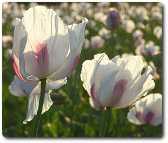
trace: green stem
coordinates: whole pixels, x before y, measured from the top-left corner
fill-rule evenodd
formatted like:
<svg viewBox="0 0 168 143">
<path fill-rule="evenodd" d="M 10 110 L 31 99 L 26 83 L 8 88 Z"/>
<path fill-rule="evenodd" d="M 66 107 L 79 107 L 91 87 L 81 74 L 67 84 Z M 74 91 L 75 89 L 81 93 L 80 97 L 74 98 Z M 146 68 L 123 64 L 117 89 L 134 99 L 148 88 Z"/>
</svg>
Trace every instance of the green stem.
<svg viewBox="0 0 168 143">
<path fill-rule="evenodd" d="M 108 108 L 107 106 L 103 120 L 102 124 L 101 122 L 100 132 L 100 136 L 103 137 L 105 136 L 105 129 L 107 120 L 111 112 L 111 108 Z"/>
<path fill-rule="evenodd" d="M 33 128 L 32 137 L 36 137 L 37 132 L 38 130 L 41 117 L 42 109 L 44 101 L 45 94 L 46 80 L 47 79 L 42 79 L 41 82 L 41 93 L 40 98 L 39 105 L 36 117 L 35 118 Z"/>
</svg>

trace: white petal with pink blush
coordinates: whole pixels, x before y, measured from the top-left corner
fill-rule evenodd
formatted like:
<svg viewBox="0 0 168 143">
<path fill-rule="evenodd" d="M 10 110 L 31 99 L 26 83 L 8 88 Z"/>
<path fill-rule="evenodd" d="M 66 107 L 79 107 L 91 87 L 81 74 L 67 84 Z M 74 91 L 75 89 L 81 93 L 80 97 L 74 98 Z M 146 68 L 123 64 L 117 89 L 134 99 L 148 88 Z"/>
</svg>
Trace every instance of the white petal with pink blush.
<svg viewBox="0 0 168 143">
<path fill-rule="evenodd" d="M 16 75 L 14 78 L 14 80 L 9 87 L 10 93 L 16 96 L 28 96 L 28 112 L 26 118 L 23 122 L 25 124 L 27 124 L 27 121 L 31 121 L 37 113 L 39 102 L 40 95 L 41 89 L 41 83 L 29 83 L 21 81 Z M 55 81 L 47 81 L 46 84 L 45 96 L 43 105 L 42 114 L 47 111 L 48 111 L 51 106 L 53 103 L 53 102 L 50 97 L 50 94 L 52 90 L 55 90 L 59 88 L 63 85 L 67 83 L 67 82 L 66 78 L 63 79 Z"/>
<path fill-rule="evenodd" d="M 82 67 L 81 76 L 81 80 L 83 81 L 83 85 L 85 89 L 94 102 L 92 102 L 91 106 L 94 107 L 98 107 L 93 105 L 95 105 L 95 102 L 101 109 L 107 107 L 115 108 L 115 109 L 128 107 L 129 106 L 136 102 L 141 96 L 146 95 L 148 91 L 154 88 L 155 84 L 153 80 L 153 76 L 151 74 L 152 70 L 149 66 L 147 69 L 143 74 L 141 74 L 144 67 L 143 61 L 141 57 L 139 56 L 130 56 L 123 58 L 119 58 L 119 56 L 117 56 L 110 60 L 107 55 L 103 53 L 104 54 L 99 54 L 95 55 L 93 60 L 87 60 L 83 63 Z M 100 108 L 94 108 L 97 110 Z"/>
<path fill-rule="evenodd" d="M 150 94 L 136 102 L 135 105 L 135 107 L 131 108 L 129 112 L 128 113 L 127 117 L 130 122 L 137 125 L 146 124 L 144 123 L 150 124 L 156 126 L 162 123 L 162 95 L 158 93 L 153 93 L 155 94 Z"/>
<path fill-rule="evenodd" d="M 63 22 L 58 16 L 55 11 L 51 9 L 47 9 L 46 7 L 42 6 L 36 6 L 29 9 L 23 13 L 23 17 L 21 20 L 16 18 L 14 34 L 13 51 L 13 68 L 15 73 L 22 81 L 29 82 L 35 82 L 40 80 L 44 78 L 47 78 L 54 81 L 62 79 L 71 74 L 77 65 L 80 55 L 84 38 L 84 33 L 85 27 L 88 21 L 89 20 L 85 19 L 79 24 L 73 24 L 67 27 Z"/>
</svg>

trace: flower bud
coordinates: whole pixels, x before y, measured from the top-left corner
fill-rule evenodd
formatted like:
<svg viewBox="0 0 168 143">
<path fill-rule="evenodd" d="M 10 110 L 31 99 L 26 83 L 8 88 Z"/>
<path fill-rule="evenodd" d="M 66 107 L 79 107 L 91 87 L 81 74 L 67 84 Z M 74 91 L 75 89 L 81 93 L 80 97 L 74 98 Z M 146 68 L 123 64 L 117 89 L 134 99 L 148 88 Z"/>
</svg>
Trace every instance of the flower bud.
<svg viewBox="0 0 168 143">
<path fill-rule="evenodd" d="M 106 26 L 110 29 L 115 29 L 119 24 L 121 20 L 120 12 L 115 8 L 111 8 L 110 7 L 109 12 L 106 19 Z"/>
</svg>

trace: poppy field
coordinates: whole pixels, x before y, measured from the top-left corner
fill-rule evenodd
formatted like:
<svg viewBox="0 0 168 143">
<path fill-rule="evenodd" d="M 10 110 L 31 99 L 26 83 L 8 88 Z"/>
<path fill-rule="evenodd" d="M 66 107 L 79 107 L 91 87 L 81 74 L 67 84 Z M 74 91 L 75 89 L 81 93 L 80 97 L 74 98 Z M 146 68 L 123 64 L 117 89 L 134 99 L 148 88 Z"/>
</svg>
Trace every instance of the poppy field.
<svg viewBox="0 0 168 143">
<path fill-rule="evenodd" d="M 162 137 L 163 133 L 162 122 L 162 23 L 162 7 L 161 3 L 129 3 L 97 2 L 93 3 L 89 2 L 47 3 L 6 3 L 2 4 L 2 132 L 4 137 L 83 137 Z"/>
</svg>

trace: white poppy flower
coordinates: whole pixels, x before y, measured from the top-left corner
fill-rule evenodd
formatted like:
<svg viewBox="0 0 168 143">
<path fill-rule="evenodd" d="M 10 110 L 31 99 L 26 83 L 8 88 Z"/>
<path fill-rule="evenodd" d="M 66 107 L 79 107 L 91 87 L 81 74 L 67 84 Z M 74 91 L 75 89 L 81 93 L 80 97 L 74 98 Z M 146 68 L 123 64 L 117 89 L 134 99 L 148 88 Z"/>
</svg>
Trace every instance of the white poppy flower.
<svg viewBox="0 0 168 143">
<path fill-rule="evenodd" d="M 154 93 L 156 94 L 150 94 L 147 96 L 141 99 L 135 103 L 135 107 L 131 108 L 127 116 L 128 120 L 133 123 L 139 125 L 146 123 L 151 124 L 155 126 L 160 125 L 158 124 L 162 123 L 162 95 L 158 93 Z"/>
<path fill-rule="evenodd" d="M 143 37 L 143 32 L 139 30 L 137 30 L 132 34 L 133 38 L 133 41 L 139 40 L 138 39 Z"/>
<path fill-rule="evenodd" d="M 91 38 L 91 47 L 94 49 L 98 49 L 102 47 L 104 43 L 104 40 L 99 36 L 94 36 L 92 37 Z"/>
<path fill-rule="evenodd" d="M 148 91 L 154 88 L 155 84 L 153 80 L 152 81 L 153 76 L 150 74 L 152 70 L 149 66 L 146 71 L 141 75 L 141 73 L 144 67 L 143 61 L 141 57 L 139 56 L 131 56 L 123 58 L 119 58 L 119 55 L 114 58 L 110 60 L 109 59 L 106 54 L 102 53 L 104 54 L 99 54 L 95 55 L 93 60 L 87 60 L 83 63 L 82 67 L 81 76 L 81 80 L 83 81 L 83 85 L 94 102 L 93 104 L 98 104 L 96 109 L 104 109 L 105 107 L 120 108 L 124 108 L 131 105 L 138 100 L 141 96 L 146 95 Z M 92 105 L 93 108 L 96 105 Z"/>
<path fill-rule="evenodd" d="M 160 40 L 162 39 L 162 27 L 160 26 L 156 26 L 153 31 L 154 35 Z"/>
<path fill-rule="evenodd" d="M 145 50 L 144 54 L 147 56 L 152 56 L 157 54 L 160 53 L 160 47 L 156 45 L 151 41 L 149 41 L 145 46 Z"/>
<path fill-rule="evenodd" d="M 71 74 L 77 65 L 82 47 L 84 36 L 84 31 L 88 20 L 84 19 L 81 24 L 74 24 L 66 26 L 61 19 L 57 16 L 56 12 L 51 9 L 47 9 L 46 7 L 40 6 L 36 6 L 29 9 L 23 13 L 23 19 L 16 19 L 16 24 L 14 32 L 13 55 L 13 68 L 16 74 L 22 81 L 29 82 L 35 82 L 45 78 L 55 81 L 63 78 Z"/>
<path fill-rule="evenodd" d="M 153 56 L 159 54 L 160 52 L 160 47 L 156 45 L 151 41 L 148 41 L 145 45 L 144 43 L 142 44 L 137 46 L 135 52 L 137 55 Z"/>
<path fill-rule="evenodd" d="M 135 25 L 134 21 L 130 20 L 123 20 L 122 23 L 123 27 L 126 31 L 128 33 L 133 33 L 131 32 L 135 29 Z"/>
<path fill-rule="evenodd" d="M 5 48 L 9 48 L 10 47 L 10 43 L 12 43 L 13 39 L 11 35 L 4 35 L 6 36 L 2 36 L 2 46 Z"/>
<path fill-rule="evenodd" d="M 10 93 L 16 96 L 28 96 L 28 111 L 26 119 L 22 122 L 25 124 L 27 124 L 27 121 L 31 121 L 37 113 L 38 109 L 40 96 L 41 90 L 41 83 L 27 83 L 22 81 L 16 76 L 15 75 L 14 80 L 9 87 Z M 48 111 L 51 106 L 53 103 L 53 102 L 50 97 L 51 90 L 60 88 L 63 85 L 67 83 L 66 78 L 63 79 L 55 81 L 47 81 L 46 84 L 45 96 L 43 105 L 42 114 L 47 111 Z"/>
<path fill-rule="evenodd" d="M 102 38 L 107 38 L 110 33 L 110 30 L 107 30 L 107 29 L 103 27 L 103 28 L 100 29 L 98 33 Z"/>
</svg>

